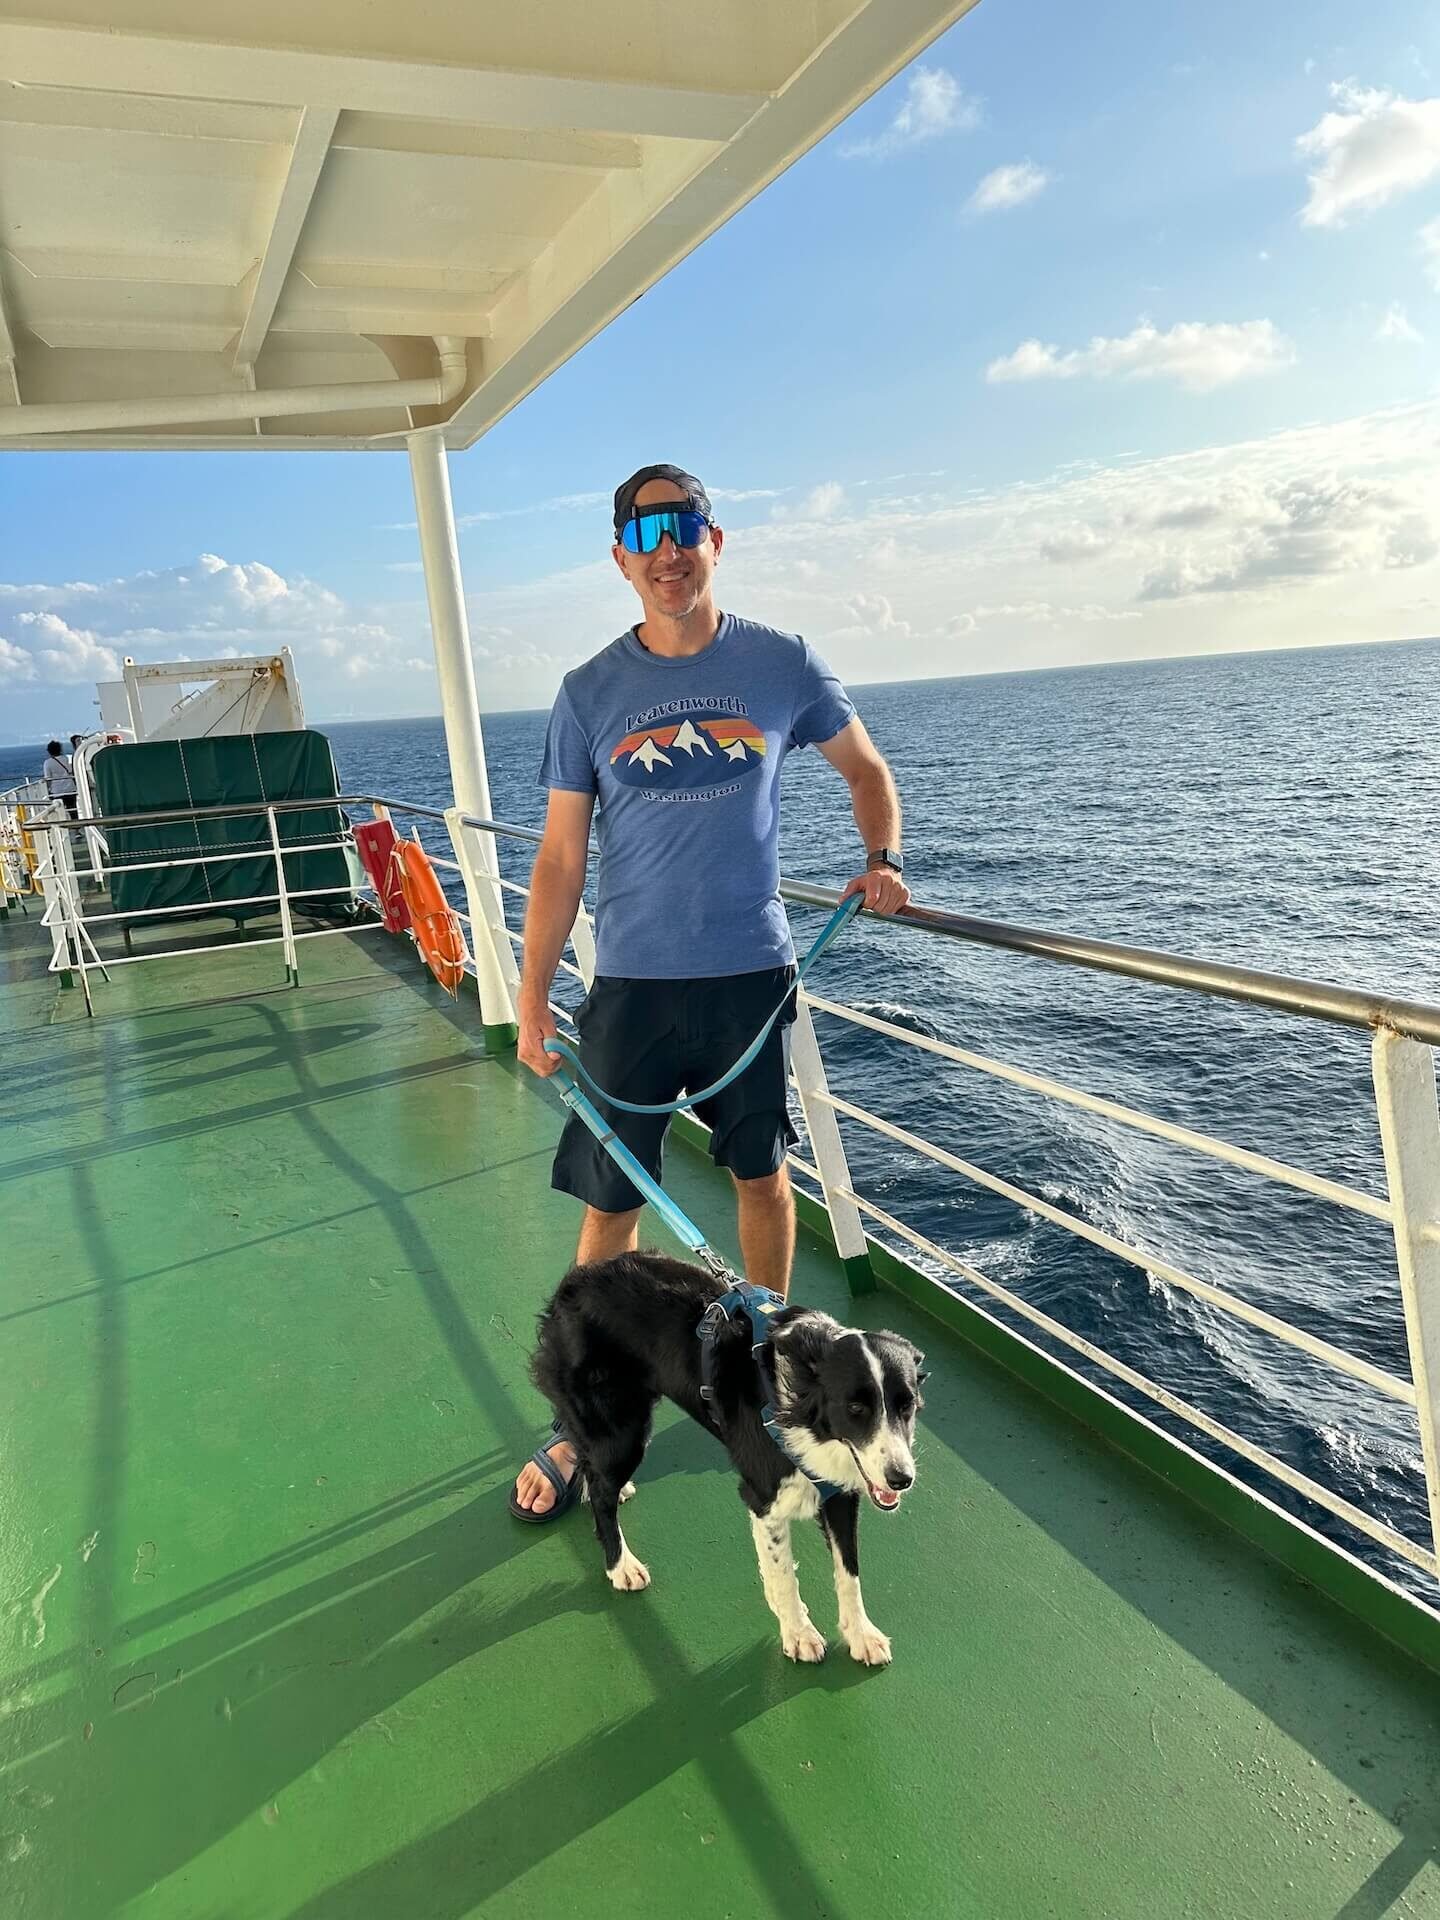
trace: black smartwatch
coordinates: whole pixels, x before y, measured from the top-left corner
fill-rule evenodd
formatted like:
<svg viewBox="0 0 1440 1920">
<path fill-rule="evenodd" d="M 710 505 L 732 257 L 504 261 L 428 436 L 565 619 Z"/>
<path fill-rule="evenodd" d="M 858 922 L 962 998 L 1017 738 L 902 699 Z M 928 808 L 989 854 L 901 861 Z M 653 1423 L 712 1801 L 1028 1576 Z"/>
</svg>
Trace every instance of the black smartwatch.
<svg viewBox="0 0 1440 1920">
<path fill-rule="evenodd" d="M 898 874 L 903 873 L 903 858 L 898 850 L 885 847 L 870 851 L 867 860 L 867 870 L 883 866 Z"/>
</svg>

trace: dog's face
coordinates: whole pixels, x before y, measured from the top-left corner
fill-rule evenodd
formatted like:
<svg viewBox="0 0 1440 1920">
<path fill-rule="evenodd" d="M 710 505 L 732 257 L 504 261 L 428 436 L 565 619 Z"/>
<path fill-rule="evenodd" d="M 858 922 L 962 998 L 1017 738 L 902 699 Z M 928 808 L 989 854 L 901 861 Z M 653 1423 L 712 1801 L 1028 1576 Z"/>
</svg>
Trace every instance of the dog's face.
<svg viewBox="0 0 1440 1920">
<path fill-rule="evenodd" d="M 923 1354 L 909 1340 L 889 1331 L 867 1332 L 842 1328 L 826 1314 L 804 1312 L 774 1334 L 775 1377 L 786 1424 L 805 1464 L 833 1483 L 865 1492 L 876 1508 L 892 1513 L 916 1478 L 913 1448 L 915 1418 L 922 1404 Z"/>
</svg>

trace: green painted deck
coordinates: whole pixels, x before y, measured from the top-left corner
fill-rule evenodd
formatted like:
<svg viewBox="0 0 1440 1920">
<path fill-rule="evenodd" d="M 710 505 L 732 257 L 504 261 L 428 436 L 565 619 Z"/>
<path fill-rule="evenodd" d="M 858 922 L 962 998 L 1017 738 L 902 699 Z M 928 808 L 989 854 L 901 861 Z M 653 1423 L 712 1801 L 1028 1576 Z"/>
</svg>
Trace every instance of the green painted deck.
<svg viewBox="0 0 1440 1920">
<path fill-rule="evenodd" d="M 883 1290 L 850 1309 L 833 1260 L 802 1240 L 794 1295 L 911 1334 L 932 1358 L 916 1488 L 895 1520 L 867 1513 L 862 1542 L 868 1610 L 896 1642 L 891 1669 L 793 1668 L 781 1655 L 732 1483 L 712 1441 L 673 1415 L 658 1431 L 625 1526 L 656 1583 L 636 1597 L 611 1592 L 583 1513 L 543 1530 L 511 1521 L 505 1492 L 544 1421 L 524 1369 L 534 1312 L 570 1258 L 577 1215 L 547 1184 L 560 1107 L 511 1061 L 482 1055 L 474 1009 L 452 1009 L 405 950 L 374 935 L 306 942 L 303 987 L 285 991 L 279 948 L 118 970 L 93 1023 L 40 972 L 38 928 L 13 914 L 0 932 L 0 1904 L 8 1920 L 126 1915 L 193 1920 L 525 1920 L 590 1912 L 721 1920 L 724 1916 L 1239 1917 L 1353 1920 L 1440 1912 L 1440 1682 L 901 1299 Z M 733 1251 L 727 1189 L 696 1155 L 670 1158 L 676 1195 Z M 828 1555 L 799 1533 L 802 1588 L 822 1629 L 834 1626 Z"/>
</svg>

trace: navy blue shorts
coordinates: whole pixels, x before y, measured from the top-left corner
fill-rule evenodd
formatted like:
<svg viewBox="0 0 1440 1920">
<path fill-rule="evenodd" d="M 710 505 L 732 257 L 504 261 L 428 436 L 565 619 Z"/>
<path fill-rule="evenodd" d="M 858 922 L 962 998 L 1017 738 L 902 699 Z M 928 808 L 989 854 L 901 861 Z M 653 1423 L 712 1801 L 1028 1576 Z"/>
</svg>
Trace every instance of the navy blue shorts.
<svg viewBox="0 0 1440 1920">
<path fill-rule="evenodd" d="M 597 977 L 576 1016 L 582 1063 L 600 1085 L 624 1099 L 657 1104 L 714 1083 L 744 1052 L 796 974 L 793 966 L 722 977 L 680 980 Z M 693 1110 L 711 1129 L 712 1158 L 742 1180 L 775 1174 L 797 1137 L 788 1114 L 789 1028 L 796 1016 L 793 992 L 758 1056 L 734 1083 Z M 552 1172 L 552 1186 L 601 1211 L 617 1213 L 640 1207 L 643 1197 L 576 1115 L 568 1117 Z M 633 1114 L 595 1102 L 625 1145 L 657 1181 L 661 1176 L 663 1145 L 670 1116 Z"/>
</svg>

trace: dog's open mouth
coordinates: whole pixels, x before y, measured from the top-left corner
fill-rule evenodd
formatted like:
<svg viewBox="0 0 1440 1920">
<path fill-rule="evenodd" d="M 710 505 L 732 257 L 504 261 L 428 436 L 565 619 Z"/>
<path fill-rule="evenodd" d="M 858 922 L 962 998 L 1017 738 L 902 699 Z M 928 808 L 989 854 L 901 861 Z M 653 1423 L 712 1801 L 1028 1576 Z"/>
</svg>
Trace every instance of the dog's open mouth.
<svg viewBox="0 0 1440 1920">
<path fill-rule="evenodd" d="M 879 1485 L 869 1480 L 861 1465 L 859 1456 L 854 1447 L 847 1442 L 856 1468 L 866 1487 L 872 1503 L 882 1511 L 892 1512 L 899 1508 L 902 1496 L 900 1492 Z"/>
</svg>

